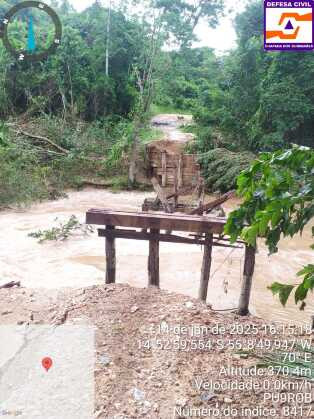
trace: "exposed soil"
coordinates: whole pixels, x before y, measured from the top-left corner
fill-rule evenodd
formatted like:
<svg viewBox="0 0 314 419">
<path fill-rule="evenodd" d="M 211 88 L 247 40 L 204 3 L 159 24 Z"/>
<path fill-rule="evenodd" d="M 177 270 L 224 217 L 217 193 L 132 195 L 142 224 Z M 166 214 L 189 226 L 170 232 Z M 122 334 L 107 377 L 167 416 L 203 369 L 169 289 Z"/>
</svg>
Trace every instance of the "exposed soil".
<svg viewBox="0 0 314 419">
<path fill-rule="evenodd" d="M 192 140 L 196 137 L 193 134 L 182 132 L 181 128 L 192 123 L 193 119 L 191 115 L 169 114 L 162 114 L 155 116 L 152 120 L 152 125 L 158 128 L 163 134 L 163 138 L 159 141 L 154 141 L 153 144 L 156 147 L 160 148 L 161 151 L 167 151 L 168 154 L 178 154 L 184 151 L 185 146 Z"/>
<path fill-rule="evenodd" d="M 87 288 L 78 290 L 68 289 L 47 292 L 43 290 L 20 289 L 0 290 L 1 309 L 0 314 L 0 324 L 92 324 L 96 326 L 96 339 L 97 363 L 95 369 L 96 395 L 96 408 L 95 417 L 106 419 L 139 418 L 164 419 L 188 417 L 186 409 L 217 408 L 221 412 L 232 407 L 238 411 L 236 418 L 244 417 L 241 413 L 242 407 L 265 409 L 263 414 L 251 417 L 273 417 L 277 418 L 292 417 L 313 417 L 308 404 L 298 401 L 297 405 L 304 408 L 304 414 L 285 416 L 280 410 L 296 405 L 295 401 L 285 402 L 285 396 L 288 392 L 295 393 L 286 389 L 272 392 L 283 399 L 280 401 L 264 400 L 264 390 L 218 390 L 198 389 L 195 380 L 216 381 L 248 381 L 252 380 L 262 383 L 264 379 L 272 385 L 279 380 L 292 383 L 296 380 L 270 376 L 258 377 L 221 376 L 221 367 L 226 366 L 247 368 L 256 364 L 254 359 L 241 358 L 232 347 L 220 348 L 214 347 L 203 350 L 190 348 L 194 338 L 200 341 L 200 337 L 195 338 L 181 334 L 181 338 L 187 343 L 190 350 L 177 350 L 174 345 L 175 333 L 165 334 L 156 337 L 164 340 L 165 347 L 149 349 L 144 347 L 146 340 L 154 338 L 153 328 L 157 329 L 159 325 L 176 325 L 185 326 L 200 325 L 212 328 L 217 325 L 227 328 L 216 335 L 213 328 L 205 337 L 214 341 L 221 338 L 225 342 L 238 340 L 243 343 L 248 335 L 232 335 L 231 325 L 237 323 L 241 325 L 248 323 L 257 327 L 258 333 L 253 337 L 272 340 L 288 338 L 263 332 L 263 321 L 254 317 L 248 318 L 241 318 L 235 314 L 223 314 L 212 311 L 209 306 L 184 296 L 154 289 L 138 289 L 123 285 L 113 285 Z M 277 412 L 275 416 L 268 416 L 265 412 L 273 408 Z M 300 333 L 300 338 L 309 340 L 310 336 Z M 224 414 L 201 417 L 229 417 Z"/>
</svg>

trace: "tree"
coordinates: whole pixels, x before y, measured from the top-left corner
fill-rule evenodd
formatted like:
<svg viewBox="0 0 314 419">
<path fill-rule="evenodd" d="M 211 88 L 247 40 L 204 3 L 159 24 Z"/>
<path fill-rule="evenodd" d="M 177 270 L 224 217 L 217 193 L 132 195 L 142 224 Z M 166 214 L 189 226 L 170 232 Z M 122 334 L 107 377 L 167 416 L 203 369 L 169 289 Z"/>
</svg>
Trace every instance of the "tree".
<svg viewBox="0 0 314 419">
<path fill-rule="evenodd" d="M 314 150 L 304 147 L 296 146 L 288 150 L 261 154 L 248 170 L 244 171 L 238 178 L 238 194 L 245 199 L 240 208 L 230 214 L 225 231 L 234 243 L 239 236 L 253 247 L 257 247 L 257 238 L 261 237 L 265 239 L 271 254 L 278 251 L 278 244 L 282 236 L 292 236 L 302 232 L 304 228 L 314 217 Z M 290 285 L 274 283 L 271 288 L 272 292 L 279 295 L 280 300 L 284 305 L 295 288 L 295 301 L 297 305 L 300 301 L 302 310 L 305 306 L 305 302 L 309 291 L 314 289 L 314 265 L 310 264 L 300 271 L 297 275 L 304 280 L 296 285 Z M 312 232 L 314 238 L 314 226 Z"/>
<path fill-rule="evenodd" d="M 138 153 L 138 134 L 142 126 L 145 119 L 154 95 L 154 88 L 158 65 L 160 62 L 160 52 L 166 41 L 171 41 L 176 43 L 183 49 L 190 45 L 193 40 L 195 40 L 194 32 L 197 25 L 201 19 L 206 17 L 210 25 L 214 26 L 217 22 L 223 6 L 223 0 L 207 1 L 209 0 L 197 0 L 193 4 L 187 1 L 181 0 L 150 0 L 146 3 L 147 9 L 142 5 L 145 10 L 143 17 L 144 24 L 147 28 L 148 34 L 148 43 L 144 46 L 140 64 L 134 66 L 134 73 L 138 91 L 138 100 L 133 115 L 135 123 L 133 137 L 131 143 L 131 154 L 129 174 L 129 182 L 130 186 L 134 185 L 136 181 L 136 161 Z"/>
</svg>

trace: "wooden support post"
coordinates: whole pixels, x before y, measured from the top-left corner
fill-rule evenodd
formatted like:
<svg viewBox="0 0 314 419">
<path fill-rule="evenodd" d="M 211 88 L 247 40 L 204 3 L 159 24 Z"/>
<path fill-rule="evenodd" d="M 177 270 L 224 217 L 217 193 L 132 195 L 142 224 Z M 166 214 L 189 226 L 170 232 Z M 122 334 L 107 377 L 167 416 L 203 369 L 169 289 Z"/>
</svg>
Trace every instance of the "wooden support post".
<svg viewBox="0 0 314 419">
<path fill-rule="evenodd" d="M 107 237 L 106 240 L 106 284 L 110 284 L 115 283 L 116 279 L 116 258 L 115 243 L 115 239 L 112 237 Z M 107 225 L 106 228 L 107 231 L 111 231 L 115 229 L 115 227 L 113 226 Z"/>
<path fill-rule="evenodd" d="M 199 291 L 199 299 L 205 302 L 206 302 L 207 298 L 209 280 L 210 276 L 212 257 L 213 235 L 214 234 L 207 233 L 205 235 L 205 240 L 203 260 L 201 276 L 200 288 Z"/>
<path fill-rule="evenodd" d="M 255 260 L 256 250 L 254 247 L 247 245 L 245 252 L 245 257 L 242 288 L 239 303 L 238 314 L 244 316 L 249 315 L 249 306 L 253 277 L 255 265 Z"/>
<path fill-rule="evenodd" d="M 149 253 L 148 266 L 149 286 L 154 286 L 159 287 L 160 285 L 159 266 L 159 240 L 157 239 L 150 239 L 149 242 Z M 155 234 L 159 234 L 161 230 L 155 229 L 150 229 L 150 233 Z"/>
<path fill-rule="evenodd" d="M 167 154 L 164 150 L 164 152 L 162 152 L 162 187 L 166 187 L 167 183 Z"/>
<path fill-rule="evenodd" d="M 178 200 L 179 196 L 178 191 L 178 165 L 175 169 L 174 174 L 174 211 L 176 212 L 178 205 Z"/>
<path fill-rule="evenodd" d="M 178 167 L 178 188 L 181 188 L 183 185 L 183 158 L 182 153 L 179 158 Z"/>
</svg>

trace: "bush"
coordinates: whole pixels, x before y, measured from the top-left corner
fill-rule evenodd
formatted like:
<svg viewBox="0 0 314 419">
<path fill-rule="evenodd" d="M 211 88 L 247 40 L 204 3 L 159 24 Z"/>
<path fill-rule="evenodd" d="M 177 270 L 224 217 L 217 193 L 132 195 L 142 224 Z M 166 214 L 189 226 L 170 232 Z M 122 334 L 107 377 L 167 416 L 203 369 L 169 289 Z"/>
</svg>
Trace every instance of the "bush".
<svg viewBox="0 0 314 419">
<path fill-rule="evenodd" d="M 38 200 L 47 199 L 49 195 L 46 182 L 46 171 L 44 167 L 40 167 L 38 159 L 34 153 L 30 151 L 22 151 L 13 145 L 14 146 L 2 147 L 0 145 L 0 208 L 15 204 L 20 205 L 30 203 L 31 201 Z"/>
<path fill-rule="evenodd" d="M 215 191 L 226 192 L 235 189 L 237 176 L 244 170 L 248 168 L 255 157 L 251 152 L 241 152 L 235 153 L 223 148 L 217 148 L 201 155 L 199 158 L 199 162 L 201 165 L 203 177 L 205 178 L 206 187 L 211 191 Z"/>
</svg>

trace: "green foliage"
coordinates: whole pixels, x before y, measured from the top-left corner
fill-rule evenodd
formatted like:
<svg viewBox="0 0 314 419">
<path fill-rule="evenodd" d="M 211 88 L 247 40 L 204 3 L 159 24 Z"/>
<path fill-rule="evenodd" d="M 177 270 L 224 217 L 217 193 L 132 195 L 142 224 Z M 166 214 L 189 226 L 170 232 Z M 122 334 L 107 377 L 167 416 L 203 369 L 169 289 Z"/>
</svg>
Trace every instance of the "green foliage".
<svg viewBox="0 0 314 419">
<path fill-rule="evenodd" d="M 1 146 L 0 144 L 0 208 L 6 207 L 15 204 L 19 205 L 31 202 L 33 200 L 49 199 L 49 194 L 45 185 L 46 171 L 44 167 L 39 167 L 38 155 L 30 150 L 21 151 L 16 145 L 9 145 Z"/>
<path fill-rule="evenodd" d="M 236 188 L 236 178 L 243 170 L 248 168 L 255 156 L 248 152 L 238 153 L 234 153 L 224 149 L 217 148 L 201 155 L 199 158 L 199 162 L 201 165 L 203 177 L 205 178 L 207 188 L 211 191 L 216 191 L 225 192 Z"/>
<path fill-rule="evenodd" d="M 209 129 L 221 133 L 229 150 L 249 150 L 255 153 L 262 151 L 275 151 L 295 144 L 314 147 L 313 131 L 314 89 L 314 63 L 312 55 L 305 52 L 281 52 L 275 53 L 265 52 L 263 48 L 263 3 L 255 0 L 235 19 L 235 26 L 238 38 L 237 48 L 219 59 L 214 57 L 207 64 L 209 72 L 190 77 L 204 64 L 200 58 L 200 64 L 191 60 L 189 54 L 182 54 L 181 59 L 189 75 L 180 80 L 181 72 L 176 78 L 170 70 L 174 94 L 182 101 L 187 96 L 195 118 L 200 128 L 199 141 L 200 151 L 204 152 L 203 140 L 207 141 L 201 129 Z M 182 91 L 174 89 L 177 82 Z M 184 90 L 187 82 L 191 89 Z"/>
<path fill-rule="evenodd" d="M 64 114 L 68 116 L 76 116 L 89 121 L 109 115 L 116 114 L 127 116 L 134 105 L 137 95 L 134 83 L 129 78 L 130 69 L 133 63 L 140 57 L 147 35 L 143 26 L 135 20 L 129 20 L 119 11 L 113 10 L 111 16 L 112 25 L 110 43 L 110 76 L 106 77 L 104 69 L 107 40 L 107 34 L 104 30 L 108 17 L 108 10 L 96 4 L 81 13 L 77 13 L 72 10 L 62 10 L 58 6 L 54 7 L 62 19 L 63 29 L 63 37 L 61 45 L 57 50 L 56 54 L 43 62 L 34 64 L 20 63 L 13 63 L 12 58 L 5 53 L 1 43 L 0 48 L 0 74 L 0 92 L 4 92 L 6 99 L 6 104 L 0 107 L 0 116 L 5 117 L 13 113 L 25 113 L 36 116 L 40 113 Z M 14 38 L 14 25 L 26 27 L 26 22 L 19 20 L 14 23 L 10 32 Z M 44 17 L 40 14 L 38 27 L 47 26 Z M 16 28 L 20 37 L 22 28 Z"/>
<path fill-rule="evenodd" d="M 40 230 L 36 232 L 31 233 L 27 236 L 38 239 L 38 243 L 43 243 L 47 241 L 64 241 L 66 240 L 75 233 L 78 232 L 82 233 L 86 235 L 93 232 L 93 228 L 91 226 L 81 223 L 75 215 L 72 215 L 67 222 L 63 223 L 59 222 L 58 226 L 53 228 L 44 230 Z M 57 221 L 58 219 L 54 220 Z"/>
<path fill-rule="evenodd" d="M 209 103 L 215 94 L 218 65 L 217 60 L 212 49 L 208 48 L 199 48 L 189 49 L 185 48 L 178 51 L 173 51 L 169 53 L 163 53 L 162 57 L 163 63 L 163 70 L 156 82 L 156 88 L 155 103 L 159 106 L 167 113 L 178 113 L 184 111 L 189 113 L 196 108 L 202 99 L 207 100 Z M 169 108 L 171 112 L 166 112 Z"/>
<path fill-rule="evenodd" d="M 127 170 L 127 157 L 122 153 L 115 153 L 119 143 L 124 136 L 123 132 L 130 130 L 132 126 L 131 121 L 120 119 L 107 119 L 90 123 L 79 121 L 68 122 L 55 117 L 44 116 L 40 118 L 33 119 L 23 126 L 23 130 L 45 137 L 67 150 L 67 154 L 59 153 L 59 151 L 45 143 L 19 133 L 19 123 L 13 124 L 13 129 L 5 124 L 0 132 L 0 208 L 16 204 L 20 205 L 47 199 L 55 199 L 62 196 L 62 191 L 68 188 L 79 188 L 84 185 L 85 181 L 94 180 L 99 183 L 104 183 L 104 179 L 118 175 L 123 176 Z M 124 152 L 128 151 L 127 145 Z"/>
<path fill-rule="evenodd" d="M 286 237 L 301 233 L 314 216 L 314 151 L 308 148 L 296 146 L 291 149 L 274 153 L 263 153 L 251 166 L 238 177 L 238 194 L 244 198 L 244 202 L 239 209 L 230 214 L 226 227 L 225 232 L 231 236 L 233 243 L 239 236 L 252 246 L 256 247 L 257 237 L 264 237 L 271 254 L 278 251 L 278 244 L 282 236 Z M 306 299 L 309 290 L 313 290 L 314 286 L 313 271 L 313 265 L 309 265 L 299 272 L 299 277 L 303 277 L 303 281 L 297 288 L 295 294 L 295 303 L 302 302 Z M 289 287 L 276 283 L 271 288 L 274 294 L 279 294 L 281 302 L 285 304 L 292 291 Z M 303 302 L 300 308 L 304 308 Z"/>
</svg>

